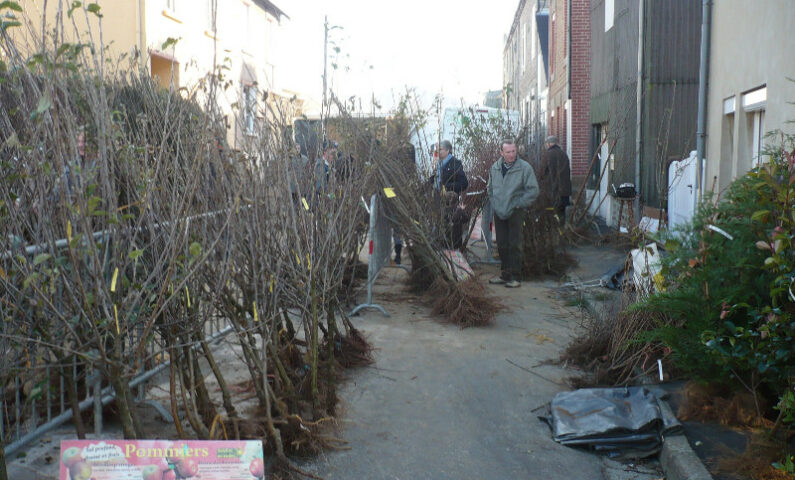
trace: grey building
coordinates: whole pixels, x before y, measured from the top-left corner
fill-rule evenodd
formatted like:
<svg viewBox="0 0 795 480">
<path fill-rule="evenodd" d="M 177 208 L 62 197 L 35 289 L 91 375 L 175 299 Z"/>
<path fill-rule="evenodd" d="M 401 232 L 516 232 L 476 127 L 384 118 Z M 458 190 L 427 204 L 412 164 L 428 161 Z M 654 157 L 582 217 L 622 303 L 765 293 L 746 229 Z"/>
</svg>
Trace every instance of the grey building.
<svg viewBox="0 0 795 480">
<path fill-rule="evenodd" d="M 532 158 L 541 146 L 537 139 L 543 137 L 545 133 L 548 86 L 548 28 L 549 23 L 548 0 L 520 0 L 509 33 L 506 38 L 504 50 L 503 91 L 503 108 L 519 111 L 524 126 L 527 132 L 526 145 L 529 154 Z"/>
<path fill-rule="evenodd" d="M 750 4 L 744 0 L 722 0 L 712 4 L 706 139 L 704 189 L 718 192 L 726 188 L 731 181 L 765 160 L 763 153 L 767 145 L 779 140 L 775 137 L 765 138 L 767 132 L 778 130 L 795 135 L 795 80 L 795 45 L 795 36 L 792 31 L 795 20 L 795 3 L 791 0 L 767 0 Z"/>
<path fill-rule="evenodd" d="M 613 187 L 626 182 L 636 184 L 640 206 L 665 208 L 667 196 L 667 167 L 670 160 L 686 158 L 696 144 L 696 134 L 701 16 L 702 0 L 591 0 L 591 95 L 592 153 L 600 154 L 588 180 L 588 193 L 596 198 L 591 208 L 611 224 L 616 224 L 618 206 L 611 194 Z M 640 213 L 636 202 L 635 215 Z"/>
</svg>

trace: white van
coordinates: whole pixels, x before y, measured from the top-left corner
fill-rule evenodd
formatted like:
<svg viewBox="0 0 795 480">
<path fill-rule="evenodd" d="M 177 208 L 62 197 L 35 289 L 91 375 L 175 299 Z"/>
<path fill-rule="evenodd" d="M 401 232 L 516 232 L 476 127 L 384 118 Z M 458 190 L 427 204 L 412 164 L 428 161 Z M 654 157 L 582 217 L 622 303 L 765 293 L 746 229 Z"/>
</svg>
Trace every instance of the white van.
<svg viewBox="0 0 795 480">
<path fill-rule="evenodd" d="M 475 115 L 485 120 L 491 117 L 502 117 L 503 121 L 508 122 L 518 132 L 520 125 L 520 115 L 518 111 L 488 107 L 475 106 L 465 107 L 445 108 L 440 122 L 436 119 L 429 119 L 424 131 L 412 135 L 412 142 L 416 149 L 418 167 L 422 170 L 430 170 L 436 162 L 433 149 L 434 144 L 440 140 L 449 140 L 453 145 L 454 154 L 466 164 L 466 159 L 461 158 L 457 144 L 461 141 L 459 137 L 464 117 Z"/>
</svg>

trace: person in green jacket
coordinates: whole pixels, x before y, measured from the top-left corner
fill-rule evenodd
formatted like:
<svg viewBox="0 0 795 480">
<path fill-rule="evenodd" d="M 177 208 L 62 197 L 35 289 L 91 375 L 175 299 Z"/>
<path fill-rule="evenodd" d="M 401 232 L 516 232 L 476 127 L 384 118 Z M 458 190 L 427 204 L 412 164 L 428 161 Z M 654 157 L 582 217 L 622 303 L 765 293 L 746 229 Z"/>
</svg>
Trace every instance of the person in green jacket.
<svg viewBox="0 0 795 480">
<path fill-rule="evenodd" d="M 511 139 L 503 139 L 501 146 L 501 158 L 492 165 L 489 175 L 487 190 L 494 217 L 494 223 L 501 265 L 501 275 L 488 281 L 492 284 L 502 284 L 510 288 L 520 287 L 523 259 L 523 228 L 526 211 L 538 197 L 539 189 L 535 174 L 531 165 L 517 156 L 516 143 Z"/>
</svg>

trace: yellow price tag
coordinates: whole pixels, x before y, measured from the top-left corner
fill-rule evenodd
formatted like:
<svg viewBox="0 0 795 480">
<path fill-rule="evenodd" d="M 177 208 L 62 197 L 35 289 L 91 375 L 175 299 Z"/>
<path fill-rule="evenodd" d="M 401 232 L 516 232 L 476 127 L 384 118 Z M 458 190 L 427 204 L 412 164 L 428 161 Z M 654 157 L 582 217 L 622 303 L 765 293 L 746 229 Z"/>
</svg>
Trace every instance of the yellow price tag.
<svg viewBox="0 0 795 480">
<path fill-rule="evenodd" d="M 191 306 L 191 302 L 188 288 L 189 287 L 185 286 L 185 290 L 187 301 L 187 307 L 190 308 Z"/>
<path fill-rule="evenodd" d="M 304 207 L 307 211 L 309 210 L 309 206 L 307 200 L 303 197 L 302 196 L 301 200 Z"/>
<path fill-rule="evenodd" d="M 299 264 L 300 266 L 301 262 L 300 258 L 298 254 L 294 252 L 295 256 L 296 259 L 298 264 Z"/>
<path fill-rule="evenodd" d="M 311 263 L 310 256 L 307 252 L 306 258 L 307 262 L 307 269 L 310 270 L 311 270 Z"/>
<path fill-rule="evenodd" d="M 114 312 L 116 327 L 117 331 L 117 335 L 120 335 L 120 329 L 118 317 L 117 305 L 114 302 Z"/>
<path fill-rule="evenodd" d="M 387 198 L 391 198 L 396 197 L 396 193 L 395 193 L 393 188 L 389 187 L 383 189 L 385 194 Z"/>
<path fill-rule="evenodd" d="M 111 283 L 110 289 L 111 293 L 116 291 L 116 287 L 119 269 L 117 267 L 114 272 Z"/>
<path fill-rule="evenodd" d="M 69 219 L 67 222 L 67 229 L 66 231 L 67 239 L 70 243 L 71 242 L 72 236 L 72 229 L 71 222 Z"/>
<path fill-rule="evenodd" d="M 258 316 L 257 305 L 255 300 L 253 303 L 253 307 L 254 321 L 257 322 L 259 321 Z"/>
</svg>

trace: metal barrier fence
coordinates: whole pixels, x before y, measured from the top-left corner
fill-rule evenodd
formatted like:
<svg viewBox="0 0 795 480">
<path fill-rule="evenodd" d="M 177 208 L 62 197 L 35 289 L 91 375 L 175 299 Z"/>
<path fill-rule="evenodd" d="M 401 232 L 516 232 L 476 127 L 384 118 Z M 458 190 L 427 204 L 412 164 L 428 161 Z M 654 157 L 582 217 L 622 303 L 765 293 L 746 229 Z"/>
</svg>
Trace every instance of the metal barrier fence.
<svg viewBox="0 0 795 480">
<path fill-rule="evenodd" d="M 361 309 L 372 308 L 379 310 L 386 316 L 390 316 L 381 305 L 373 303 L 373 286 L 378 276 L 384 267 L 389 266 L 389 260 L 392 247 L 393 230 L 389 219 L 381 205 L 378 193 L 371 196 L 369 211 L 369 250 L 367 292 L 366 302 L 357 306 L 352 310 L 351 315 L 358 313 Z M 402 265 L 393 265 L 397 268 L 401 268 L 408 271 L 408 268 Z"/>
<path fill-rule="evenodd" d="M 466 252 L 470 255 L 469 264 L 500 264 L 500 261 L 494 258 L 494 247 L 491 228 L 492 227 L 493 213 L 487 197 L 481 209 L 480 228 L 480 238 L 472 241 L 472 245 L 482 241 L 486 246 L 486 259 L 478 258 L 475 254 L 470 251 Z"/>
<path fill-rule="evenodd" d="M 86 397 L 78 402 L 78 410 L 82 412 L 93 409 L 93 434 L 100 435 L 103 429 L 103 407 L 116 399 L 116 392 L 96 369 L 73 358 L 69 366 L 48 364 L 46 356 L 31 355 L 28 359 L 28 364 L 18 370 L 30 372 L 38 370 L 44 373 L 36 378 L 36 382 L 23 382 L 17 373 L 9 384 L 0 384 L 0 436 L 5 444 L 5 455 L 9 459 L 28 444 L 73 419 L 74 413 L 65 388 L 72 388 L 81 396 Z M 127 346 L 132 348 L 145 341 L 145 357 L 151 359 L 160 358 L 162 362 L 142 371 L 131 380 L 129 386 L 136 391 L 136 402 L 151 405 L 167 421 L 174 421 L 170 413 L 153 399 L 147 399 L 146 382 L 171 365 L 166 351 L 158 350 L 156 341 L 141 338 L 142 331 L 128 338 Z M 210 346 L 235 330 L 226 320 L 217 316 L 206 323 L 204 330 L 205 340 Z M 176 221 L 185 223 L 185 229 L 189 228 L 191 221 L 213 217 L 228 210 L 221 210 L 188 217 Z M 24 248 L 25 254 L 31 256 L 46 250 L 47 245 L 32 245 Z M 70 369 L 74 386 L 65 384 L 64 375 L 55 372 L 64 368 Z M 101 241 L 110 236 L 110 232 L 94 232 L 93 239 Z M 65 238 L 55 242 L 56 251 L 64 248 L 69 244 Z M 0 259 L 8 258 L 13 252 L 3 252 Z M 196 341 L 192 348 L 199 349 L 201 342 Z M 6 321 L 0 333 L 5 335 Z M 164 222 L 158 226 L 164 226 L 172 222 Z M 53 303 L 58 306 L 58 299 L 54 298 Z"/>
</svg>

